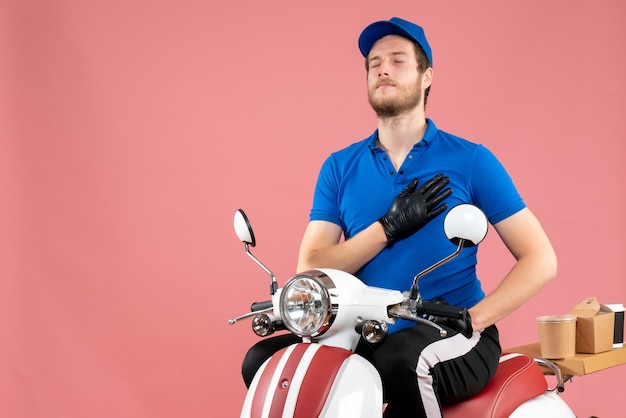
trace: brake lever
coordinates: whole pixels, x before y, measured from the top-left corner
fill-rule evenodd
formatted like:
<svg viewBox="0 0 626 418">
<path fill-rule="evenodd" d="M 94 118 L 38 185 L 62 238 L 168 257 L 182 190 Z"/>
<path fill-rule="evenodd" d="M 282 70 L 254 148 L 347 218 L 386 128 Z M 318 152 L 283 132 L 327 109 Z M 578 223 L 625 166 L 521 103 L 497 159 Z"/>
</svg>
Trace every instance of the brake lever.
<svg viewBox="0 0 626 418">
<path fill-rule="evenodd" d="M 273 311 L 273 307 L 270 307 L 265 309 L 247 313 L 239 316 L 233 319 L 229 319 L 228 321 L 230 325 L 232 325 L 241 320 L 251 317 L 258 315 L 256 314 L 264 313 L 268 313 Z"/>
<path fill-rule="evenodd" d="M 447 337 L 448 332 L 443 328 L 439 325 L 422 317 L 418 316 L 413 312 L 409 309 L 405 308 L 402 304 L 392 305 L 388 310 L 389 317 L 404 319 L 424 324 L 432 327 L 438 330 L 441 337 Z"/>
</svg>

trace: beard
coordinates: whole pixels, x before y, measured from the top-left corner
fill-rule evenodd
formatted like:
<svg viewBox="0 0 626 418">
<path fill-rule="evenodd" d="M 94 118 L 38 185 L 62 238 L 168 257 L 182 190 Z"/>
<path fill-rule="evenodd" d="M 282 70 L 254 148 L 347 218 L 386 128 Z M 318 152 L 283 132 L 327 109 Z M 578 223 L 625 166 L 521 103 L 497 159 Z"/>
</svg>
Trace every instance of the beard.
<svg viewBox="0 0 626 418">
<path fill-rule="evenodd" d="M 381 81 L 373 87 L 368 89 L 368 98 L 371 106 L 379 118 L 387 118 L 396 117 L 409 112 L 416 108 L 420 103 L 422 99 L 422 95 L 420 87 L 421 83 L 421 77 L 419 77 L 415 84 L 411 86 L 400 86 L 396 85 L 397 91 L 396 95 L 389 97 L 375 97 L 376 89 Z"/>
</svg>

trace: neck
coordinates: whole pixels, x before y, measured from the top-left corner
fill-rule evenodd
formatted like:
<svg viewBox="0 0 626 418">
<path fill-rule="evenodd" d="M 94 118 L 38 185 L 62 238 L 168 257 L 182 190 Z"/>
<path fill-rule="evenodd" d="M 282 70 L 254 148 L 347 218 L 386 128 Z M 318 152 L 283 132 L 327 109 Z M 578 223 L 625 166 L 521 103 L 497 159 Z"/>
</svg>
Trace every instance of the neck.
<svg viewBox="0 0 626 418">
<path fill-rule="evenodd" d="M 417 114 L 413 113 L 387 118 L 378 118 L 378 140 L 381 147 L 389 154 L 398 154 L 406 156 L 412 147 L 422 139 L 427 127 L 427 123 L 424 114 Z"/>
</svg>

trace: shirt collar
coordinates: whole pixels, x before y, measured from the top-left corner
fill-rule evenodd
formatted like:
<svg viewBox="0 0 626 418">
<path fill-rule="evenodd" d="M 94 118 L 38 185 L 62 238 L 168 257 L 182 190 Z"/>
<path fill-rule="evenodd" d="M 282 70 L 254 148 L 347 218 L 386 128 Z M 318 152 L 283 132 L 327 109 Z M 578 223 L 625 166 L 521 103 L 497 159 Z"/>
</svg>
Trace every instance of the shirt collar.
<svg viewBox="0 0 626 418">
<path fill-rule="evenodd" d="M 432 120 L 426 118 L 427 128 L 422 139 L 414 146 L 422 146 L 427 145 L 431 143 L 435 140 L 438 129 Z M 373 133 L 368 139 L 369 149 L 373 150 L 377 148 L 378 130 L 377 128 Z"/>
</svg>

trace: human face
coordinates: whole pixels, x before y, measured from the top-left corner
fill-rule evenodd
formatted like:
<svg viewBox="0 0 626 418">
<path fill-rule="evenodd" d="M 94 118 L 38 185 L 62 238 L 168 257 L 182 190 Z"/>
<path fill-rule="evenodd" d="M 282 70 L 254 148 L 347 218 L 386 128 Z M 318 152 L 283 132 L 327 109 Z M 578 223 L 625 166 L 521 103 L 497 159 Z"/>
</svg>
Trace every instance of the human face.
<svg viewBox="0 0 626 418">
<path fill-rule="evenodd" d="M 368 74 L 367 72 L 369 102 L 379 117 L 395 117 L 411 111 L 418 107 L 422 102 L 423 90 L 430 85 L 431 75 L 430 68 L 420 74 L 413 42 L 405 38 L 393 34 L 379 39 L 372 48 L 368 56 Z"/>
</svg>

